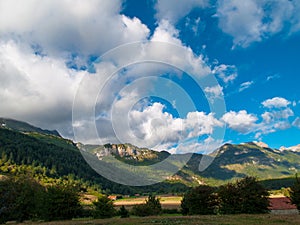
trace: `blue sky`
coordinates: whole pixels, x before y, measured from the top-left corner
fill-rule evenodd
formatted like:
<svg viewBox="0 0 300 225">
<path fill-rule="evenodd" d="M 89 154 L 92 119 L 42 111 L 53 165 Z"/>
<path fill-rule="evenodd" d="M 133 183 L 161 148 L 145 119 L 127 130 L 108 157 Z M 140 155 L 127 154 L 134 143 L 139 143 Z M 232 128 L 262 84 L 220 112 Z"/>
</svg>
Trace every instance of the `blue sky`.
<svg viewBox="0 0 300 225">
<path fill-rule="evenodd" d="M 300 1 L 282 0 L 278 1 L 266 0 L 210 0 L 175 0 L 79 1 L 74 2 L 53 0 L 40 2 L 29 0 L 23 3 L 7 0 L 0 0 L 0 97 L 1 101 L 0 116 L 13 118 L 26 121 L 43 128 L 56 129 L 65 137 L 87 143 L 128 142 L 144 147 L 149 147 L 160 150 L 167 149 L 172 152 L 185 152 L 189 151 L 204 152 L 208 149 L 213 149 L 225 142 L 238 143 L 252 141 L 263 141 L 271 147 L 292 146 L 300 144 L 300 76 L 299 60 L 300 44 Z M 210 110 L 209 103 L 219 105 L 222 115 Z M 222 111 L 223 102 L 227 111 Z M 200 88 L 198 81 L 204 85 Z"/>
<path fill-rule="evenodd" d="M 273 147 L 290 146 L 298 144 L 300 131 L 298 126 L 292 124 L 299 114 L 299 99 L 300 93 L 299 86 L 300 80 L 299 76 L 300 72 L 299 66 L 300 38 L 300 33 L 296 32 L 290 33 L 288 25 L 274 34 L 266 32 L 262 40 L 254 40 L 245 46 L 235 45 L 234 40 L 235 37 L 221 30 L 219 24 L 219 19 L 216 15 L 216 1 L 210 1 L 214 3 L 209 7 L 204 9 L 196 7 L 190 10 L 188 14 L 178 20 L 174 25 L 179 32 L 179 37 L 185 45 L 190 46 L 196 54 L 205 54 L 212 63 L 215 60 L 224 64 L 231 65 L 236 68 L 237 77 L 229 84 L 225 84 L 220 80 L 225 97 L 227 111 L 237 111 L 244 110 L 255 115 L 261 120 L 260 115 L 266 112 L 261 102 L 276 97 L 281 97 L 286 99 L 292 103 L 288 105 L 295 114 L 284 121 L 290 125 L 283 129 L 276 129 L 268 134 L 262 135 L 258 138 L 255 136 L 256 132 L 246 134 L 242 134 L 233 130 L 227 129 L 225 139 L 225 141 L 231 141 L 235 143 L 245 142 L 255 140 L 261 140 Z M 157 25 L 155 18 L 155 1 L 147 1 L 143 4 L 139 1 L 132 0 L 125 3 L 123 12 L 130 17 L 138 17 L 153 31 Z M 269 10 L 274 10 L 275 4 L 271 4 Z M 234 0 L 227 3 L 234 5 Z M 243 84 L 250 84 L 244 86 L 245 90 L 242 90 Z M 292 21 L 281 21 L 287 24 Z M 287 3 L 282 0 L 282 4 Z"/>
</svg>

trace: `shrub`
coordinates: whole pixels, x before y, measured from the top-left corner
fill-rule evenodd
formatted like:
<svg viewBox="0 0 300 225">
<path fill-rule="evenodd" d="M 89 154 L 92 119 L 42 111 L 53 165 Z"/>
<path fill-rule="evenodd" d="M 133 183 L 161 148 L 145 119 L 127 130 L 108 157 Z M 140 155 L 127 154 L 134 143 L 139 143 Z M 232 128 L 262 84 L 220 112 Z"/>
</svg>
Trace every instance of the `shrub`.
<svg viewBox="0 0 300 225">
<path fill-rule="evenodd" d="M 144 204 L 135 205 L 132 210 L 132 214 L 138 216 L 145 217 L 143 216 L 157 215 L 161 214 L 162 210 L 162 209 L 159 198 L 155 198 L 157 197 L 153 195 L 149 195 L 148 198 Z"/>
<path fill-rule="evenodd" d="M 181 213 L 177 210 L 179 209 L 174 208 L 176 209 L 168 209 L 164 208 L 166 209 L 162 209 L 162 213 L 165 214 L 176 214 Z"/>
<path fill-rule="evenodd" d="M 118 213 L 119 214 L 121 218 L 128 218 L 129 216 L 129 211 L 123 206 L 125 205 L 122 205 L 119 210 Z"/>
</svg>

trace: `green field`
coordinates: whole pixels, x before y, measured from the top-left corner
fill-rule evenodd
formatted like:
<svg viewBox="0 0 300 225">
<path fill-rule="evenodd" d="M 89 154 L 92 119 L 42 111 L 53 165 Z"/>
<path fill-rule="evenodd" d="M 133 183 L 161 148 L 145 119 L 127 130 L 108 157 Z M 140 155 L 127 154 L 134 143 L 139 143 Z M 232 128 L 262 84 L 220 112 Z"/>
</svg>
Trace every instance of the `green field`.
<svg viewBox="0 0 300 225">
<path fill-rule="evenodd" d="M 300 225 L 300 215 L 275 215 L 265 214 L 263 215 L 233 215 L 211 216 L 169 216 L 167 215 L 150 217 L 138 218 L 133 217 L 124 219 L 118 218 L 107 219 L 89 220 L 56 221 L 44 223 L 32 222 L 22 223 L 25 224 L 60 225 L 65 225 L 69 224 L 74 225 L 90 225 L 95 224 L 100 225 L 125 225 L 142 224 L 146 225 L 155 224 L 166 224 L 170 225 L 174 224 L 205 225 L 241 225 L 281 225 L 285 224 L 292 225 Z"/>
</svg>

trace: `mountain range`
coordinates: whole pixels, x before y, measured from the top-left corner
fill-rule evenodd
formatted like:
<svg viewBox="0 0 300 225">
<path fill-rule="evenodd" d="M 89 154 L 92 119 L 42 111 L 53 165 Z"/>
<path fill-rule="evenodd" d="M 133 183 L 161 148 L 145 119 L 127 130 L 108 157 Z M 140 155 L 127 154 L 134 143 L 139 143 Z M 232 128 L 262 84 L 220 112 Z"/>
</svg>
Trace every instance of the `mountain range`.
<svg viewBox="0 0 300 225">
<path fill-rule="evenodd" d="M 291 180 L 300 169 L 300 145 L 293 147 L 282 147 L 279 149 L 272 149 L 267 144 L 260 142 L 252 142 L 237 144 L 225 144 L 206 157 L 213 159 L 211 165 L 205 171 L 199 171 L 199 165 L 203 156 L 196 153 L 192 154 L 190 159 L 182 169 L 172 176 L 166 177 L 166 181 L 162 183 L 145 187 L 132 187 L 116 184 L 98 175 L 85 161 L 80 153 L 85 153 L 97 161 L 105 160 L 105 157 L 112 156 L 125 163 L 133 165 L 140 166 L 155 164 L 164 160 L 171 155 L 166 151 L 159 152 L 145 148 L 140 148 L 129 143 L 125 144 L 87 145 L 79 143 L 74 143 L 70 140 L 62 138 L 57 131 L 50 131 L 35 127 L 27 123 L 15 120 L 0 118 L 0 154 L 1 156 L 0 173 L 6 175 L 20 169 L 21 166 L 28 165 L 32 171 L 36 167 L 44 168 L 44 176 L 57 179 L 71 175 L 76 180 L 80 180 L 88 186 L 98 185 L 102 189 L 110 189 L 109 191 L 115 193 L 129 193 L 158 190 L 162 190 L 166 192 L 180 191 L 191 186 L 195 186 L 200 184 L 219 185 L 246 176 L 254 176 L 261 180 L 275 180 L 278 185 L 272 186 L 278 188 L 290 185 Z"/>
</svg>

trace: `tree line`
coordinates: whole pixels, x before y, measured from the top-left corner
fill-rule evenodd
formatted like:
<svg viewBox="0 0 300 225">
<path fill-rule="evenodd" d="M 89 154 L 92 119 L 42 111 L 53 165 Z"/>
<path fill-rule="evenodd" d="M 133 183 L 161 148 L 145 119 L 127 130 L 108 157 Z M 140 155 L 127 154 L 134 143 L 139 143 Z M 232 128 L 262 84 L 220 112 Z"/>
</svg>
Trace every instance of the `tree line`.
<svg viewBox="0 0 300 225">
<path fill-rule="evenodd" d="M 162 208 L 159 198 L 154 195 L 149 195 L 145 203 L 134 206 L 131 211 L 127 210 L 123 205 L 119 210 L 116 210 L 113 203 L 106 195 L 102 195 L 89 206 L 81 205 L 80 198 L 79 186 L 73 183 L 64 182 L 53 185 L 44 186 L 35 180 L 24 175 L 17 177 L 5 177 L 0 179 L 0 223 L 4 223 L 8 221 L 41 220 L 45 221 L 70 219 L 79 217 L 108 218 L 115 216 L 119 216 L 123 218 L 133 215 L 142 217 L 146 216 L 157 215 L 164 213 L 179 213 L 179 210 L 167 210 Z M 268 213 L 269 199 L 269 193 L 254 177 L 247 177 L 233 183 L 229 183 L 218 187 L 214 187 L 203 185 L 193 188 L 184 194 L 181 204 L 181 213 L 184 215 L 199 215 L 222 214 L 255 214 Z M 300 180 L 297 176 L 295 184 L 290 189 L 290 199 L 300 210 Z"/>
</svg>

